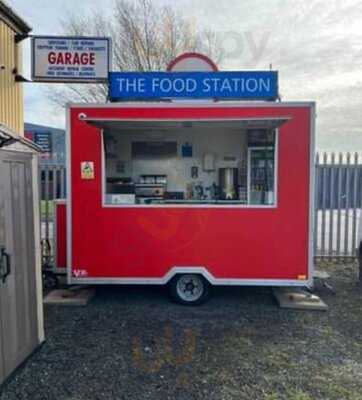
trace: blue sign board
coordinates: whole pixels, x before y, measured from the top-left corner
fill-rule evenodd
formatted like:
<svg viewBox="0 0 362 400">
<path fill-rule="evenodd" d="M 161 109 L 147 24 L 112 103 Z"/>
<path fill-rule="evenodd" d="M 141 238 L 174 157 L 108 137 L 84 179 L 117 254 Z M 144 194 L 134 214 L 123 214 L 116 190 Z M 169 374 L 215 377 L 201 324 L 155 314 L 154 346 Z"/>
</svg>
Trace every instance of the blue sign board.
<svg viewBox="0 0 362 400">
<path fill-rule="evenodd" d="M 33 141 L 40 147 L 41 147 L 42 151 L 46 153 L 51 153 L 52 151 L 52 137 L 51 132 L 35 132 L 33 137 Z"/>
<path fill-rule="evenodd" d="M 262 100 L 275 100 L 278 96 L 278 73 L 275 71 L 234 71 L 228 72 L 223 72 L 111 72 L 109 75 L 109 96 L 112 101 L 137 99 L 190 98 L 243 99 Z"/>
</svg>

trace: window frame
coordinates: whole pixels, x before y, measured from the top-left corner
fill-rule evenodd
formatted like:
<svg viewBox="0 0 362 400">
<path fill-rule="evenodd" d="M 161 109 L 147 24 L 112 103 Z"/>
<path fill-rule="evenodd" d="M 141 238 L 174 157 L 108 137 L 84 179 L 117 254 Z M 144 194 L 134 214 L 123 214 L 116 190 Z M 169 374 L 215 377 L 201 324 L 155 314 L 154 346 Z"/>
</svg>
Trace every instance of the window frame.
<svg viewBox="0 0 362 400">
<path fill-rule="evenodd" d="M 230 204 L 224 203 L 220 204 L 190 204 L 186 203 L 160 204 L 110 204 L 106 203 L 106 162 L 105 157 L 104 134 L 104 129 L 100 129 L 100 134 L 99 136 L 101 143 L 101 204 L 102 208 L 118 208 L 122 209 L 129 208 L 202 208 L 216 208 L 223 209 L 221 208 L 236 209 L 274 209 L 278 208 L 278 193 L 279 189 L 278 184 L 278 177 L 279 167 L 278 163 L 279 155 L 279 128 L 275 128 L 274 157 L 274 204 L 249 204 L 249 184 L 250 180 L 249 176 L 250 172 L 249 153 L 249 149 L 257 147 L 253 146 L 248 147 L 247 176 L 247 187 L 248 191 L 247 198 L 247 204 Z M 266 148 L 260 146 L 256 148 Z"/>
<path fill-rule="evenodd" d="M 274 199 L 273 204 L 268 205 L 272 205 L 276 204 L 277 190 L 277 184 L 276 179 L 277 175 L 275 171 L 276 171 L 277 167 L 276 162 L 277 164 L 276 149 L 276 141 L 275 139 L 274 147 L 270 146 L 252 146 L 248 147 L 247 164 L 248 165 L 247 172 L 247 202 L 249 206 L 250 204 L 251 182 L 251 152 L 254 150 L 262 151 L 274 150 L 274 155 L 273 159 L 274 163 L 274 183 L 273 187 Z"/>
</svg>

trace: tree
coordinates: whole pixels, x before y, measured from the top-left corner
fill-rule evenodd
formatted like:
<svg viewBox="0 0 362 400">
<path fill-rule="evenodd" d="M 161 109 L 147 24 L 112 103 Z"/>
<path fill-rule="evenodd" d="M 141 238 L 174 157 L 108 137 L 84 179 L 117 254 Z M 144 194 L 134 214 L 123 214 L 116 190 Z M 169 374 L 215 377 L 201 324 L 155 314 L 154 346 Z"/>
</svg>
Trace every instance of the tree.
<svg viewBox="0 0 362 400">
<path fill-rule="evenodd" d="M 113 70 L 124 71 L 150 71 L 165 70 L 170 61 L 183 52 L 201 52 L 209 56 L 216 62 L 222 62 L 222 52 L 218 36 L 214 31 L 203 29 L 198 29 L 196 21 L 185 18 L 180 12 L 170 6 L 160 6 L 149 0 L 115 0 L 112 16 L 108 17 L 101 11 L 96 11 L 88 16 L 69 14 L 61 21 L 64 33 L 68 35 L 107 36 L 112 37 L 113 55 Z M 50 99 L 62 106 L 67 102 L 104 102 L 107 97 L 107 84 L 66 84 L 48 92 Z"/>
</svg>

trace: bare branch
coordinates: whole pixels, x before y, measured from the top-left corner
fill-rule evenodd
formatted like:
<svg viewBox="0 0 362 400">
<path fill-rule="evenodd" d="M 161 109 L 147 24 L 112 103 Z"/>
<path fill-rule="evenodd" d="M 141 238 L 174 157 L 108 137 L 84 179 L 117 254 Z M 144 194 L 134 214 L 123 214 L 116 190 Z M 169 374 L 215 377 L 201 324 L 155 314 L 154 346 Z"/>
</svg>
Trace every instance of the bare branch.
<svg viewBox="0 0 362 400">
<path fill-rule="evenodd" d="M 68 13 L 61 21 L 62 28 L 65 34 L 74 35 L 101 36 L 109 36 L 113 38 L 113 70 L 126 71 L 142 71 L 165 70 L 170 61 L 180 54 L 187 51 L 197 51 L 205 53 L 219 63 L 222 58 L 222 51 L 216 34 L 209 30 L 197 30 L 196 20 L 186 19 L 181 13 L 171 6 L 157 6 L 150 0 L 115 0 L 112 16 L 107 18 L 101 11 L 95 10 L 86 15 Z M 60 86 L 55 90 L 47 91 L 47 96 L 57 105 L 69 102 L 106 102 L 108 89 L 106 85 L 96 84 L 84 84 L 78 85 L 70 84 Z"/>
</svg>

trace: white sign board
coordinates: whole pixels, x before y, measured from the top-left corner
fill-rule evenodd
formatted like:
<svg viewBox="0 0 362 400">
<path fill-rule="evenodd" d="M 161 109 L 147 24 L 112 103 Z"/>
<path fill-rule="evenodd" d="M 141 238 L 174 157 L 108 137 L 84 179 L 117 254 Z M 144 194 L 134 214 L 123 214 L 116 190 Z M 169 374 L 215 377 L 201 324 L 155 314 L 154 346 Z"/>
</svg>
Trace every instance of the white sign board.
<svg viewBox="0 0 362 400">
<path fill-rule="evenodd" d="M 32 80 L 43 82 L 105 82 L 108 78 L 108 73 L 111 68 L 111 38 L 85 37 L 35 36 L 32 39 Z"/>
</svg>

